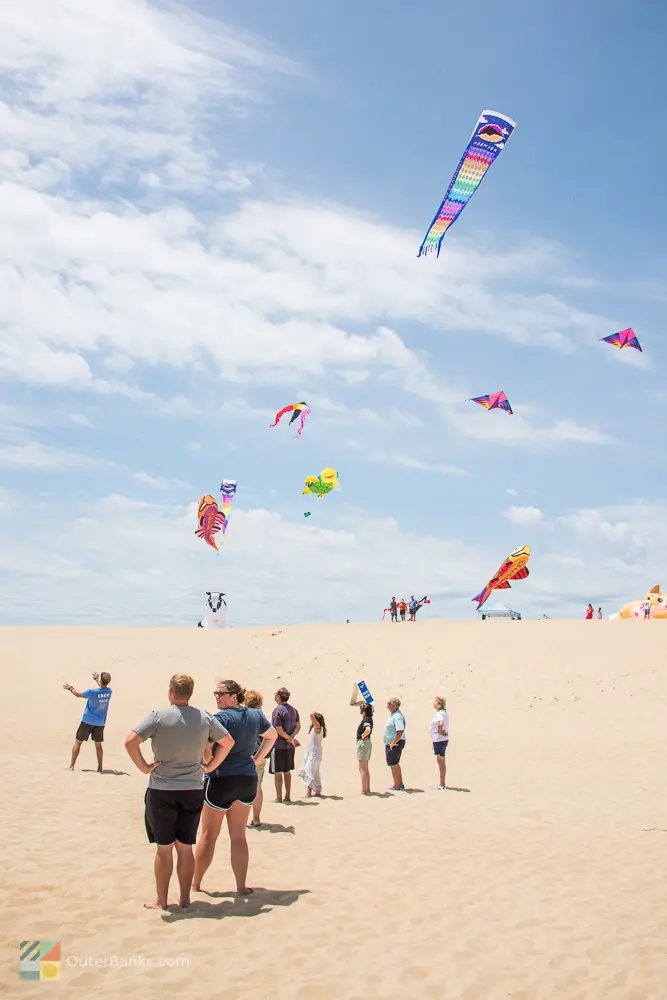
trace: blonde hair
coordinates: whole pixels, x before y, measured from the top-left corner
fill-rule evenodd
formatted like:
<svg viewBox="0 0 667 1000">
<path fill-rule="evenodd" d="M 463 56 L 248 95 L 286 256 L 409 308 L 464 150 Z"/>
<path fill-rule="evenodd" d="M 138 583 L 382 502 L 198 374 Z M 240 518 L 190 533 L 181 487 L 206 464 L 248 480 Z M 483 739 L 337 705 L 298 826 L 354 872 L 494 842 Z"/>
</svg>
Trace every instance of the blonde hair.
<svg viewBox="0 0 667 1000">
<path fill-rule="evenodd" d="M 438 710 L 446 710 L 446 699 L 440 696 L 436 696 L 435 701 L 438 707 Z"/>
<path fill-rule="evenodd" d="M 245 699 L 245 704 L 250 708 L 257 709 L 262 707 L 263 703 L 263 696 L 259 691 L 252 689 L 246 690 Z"/>
<path fill-rule="evenodd" d="M 172 676 L 169 683 L 169 688 L 176 699 L 181 700 L 189 700 L 192 696 L 194 688 L 194 681 L 192 677 L 185 674 L 179 673 Z"/>
</svg>

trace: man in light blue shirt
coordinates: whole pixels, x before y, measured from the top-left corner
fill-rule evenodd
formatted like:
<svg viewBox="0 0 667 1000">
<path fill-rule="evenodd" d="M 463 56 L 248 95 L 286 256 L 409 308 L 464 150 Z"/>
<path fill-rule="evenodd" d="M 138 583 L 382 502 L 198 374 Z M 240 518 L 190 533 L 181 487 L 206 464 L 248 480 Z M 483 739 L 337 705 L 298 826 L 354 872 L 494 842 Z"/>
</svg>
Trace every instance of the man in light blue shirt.
<svg viewBox="0 0 667 1000">
<path fill-rule="evenodd" d="M 400 710 L 401 701 L 397 698 L 393 698 L 388 701 L 387 706 L 390 714 L 385 725 L 384 738 L 386 761 L 391 770 L 393 781 L 393 785 L 387 790 L 394 791 L 405 791 L 400 764 L 402 752 L 405 745 L 405 731 L 406 727 L 404 715 Z"/>
<path fill-rule="evenodd" d="M 77 730 L 72 752 L 69 770 L 73 771 L 83 742 L 87 741 L 91 735 L 95 745 L 98 765 L 97 770 L 100 774 L 103 769 L 103 745 L 104 729 L 112 690 L 109 686 L 111 679 L 111 675 L 105 671 L 100 674 L 93 672 L 93 678 L 98 685 L 94 688 L 88 688 L 83 691 L 79 691 L 70 684 L 66 683 L 62 686 L 76 697 L 85 698 L 87 702 L 80 725 Z"/>
</svg>

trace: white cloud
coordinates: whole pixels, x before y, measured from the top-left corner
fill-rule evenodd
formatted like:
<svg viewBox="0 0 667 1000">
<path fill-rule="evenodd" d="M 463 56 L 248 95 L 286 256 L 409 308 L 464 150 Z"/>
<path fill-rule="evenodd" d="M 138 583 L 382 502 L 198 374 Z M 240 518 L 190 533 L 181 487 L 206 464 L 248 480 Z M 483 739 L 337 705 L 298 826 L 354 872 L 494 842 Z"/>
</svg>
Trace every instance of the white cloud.
<svg viewBox="0 0 667 1000">
<path fill-rule="evenodd" d="M 380 618 L 391 591 L 428 593 L 435 600 L 453 600 L 465 608 L 483 570 L 475 548 L 460 542 L 415 535 L 400 529 L 395 518 L 375 519 L 358 512 L 334 529 L 309 522 L 291 522 L 266 509 L 235 509 L 224 545 L 224 582 L 221 578 L 221 559 L 194 536 L 195 505 L 177 506 L 165 498 L 162 503 L 144 503 L 116 494 L 50 523 L 50 542 L 47 552 L 30 536 L 0 535 L 0 605 L 5 620 L 20 621 L 35 614 L 27 598 L 36 580 L 53 579 L 60 584 L 50 600 L 53 620 L 197 625 L 206 589 L 224 589 L 228 594 L 232 624 Z M 300 588 L 298 601 L 284 586 L 285 552 L 289 552 L 291 564 L 317 568 L 317 586 Z"/>
<path fill-rule="evenodd" d="M 191 190 L 201 186 L 247 187 L 241 165 L 234 163 L 220 170 L 209 146 L 198 138 L 200 121 L 212 103 L 240 104 L 259 98 L 258 78 L 268 73 L 295 73 L 296 65 L 259 42 L 215 21 L 199 17 L 180 2 L 165 8 L 143 0 L 115 0 L 110 4 L 89 3 L 85 0 L 25 0 L 4 11 L 0 45 L 4 100 L 0 105 L 0 123 L 10 150 L 0 161 L 5 176 L 23 178 L 36 187 L 48 187 L 68 179 L 71 171 L 101 170 L 101 181 L 118 182 L 129 166 L 153 178 L 158 185 Z"/>
<path fill-rule="evenodd" d="M 96 465 L 109 466 L 113 464 L 104 460 L 94 458 L 71 451 L 47 447 L 35 440 L 22 443 L 0 445 L 0 465 L 29 469 L 61 469 Z"/>
<path fill-rule="evenodd" d="M 531 506 L 519 506 L 513 505 L 504 511 L 504 516 L 515 523 L 520 524 L 534 524 L 540 522 L 543 518 L 543 512 L 538 508 Z"/>
<path fill-rule="evenodd" d="M 376 450 L 368 454 L 368 460 L 390 467 L 396 466 L 450 476 L 463 476 L 468 475 L 467 471 L 454 465 L 439 463 L 433 463 L 423 460 L 416 456 L 399 452 L 388 453 L 382 450 Z"/>
<path fill-rule="evenodd" d="M 512 488 L 508 488 L 505 492 L 510 495 L 514 497 L 518 497 L 518 492 L 516 489 Z"/>
<path fill-rule="evenodd" d="M 90 419 L 85 414 L 79 413 L 71 413 L 69 417 L 71 423 L 80 426 L 93 429 L 94 425 Z"/>
<path fill-rule="evenodd" d="M 143 471 L 139 471 L 132 474 L 132 476 L 136 481 L 155 489 L 163 490 L 177 488 L 190 488 L 190 484 L 186 482 L 177 479 L 153 476 Z"/>
</svg>

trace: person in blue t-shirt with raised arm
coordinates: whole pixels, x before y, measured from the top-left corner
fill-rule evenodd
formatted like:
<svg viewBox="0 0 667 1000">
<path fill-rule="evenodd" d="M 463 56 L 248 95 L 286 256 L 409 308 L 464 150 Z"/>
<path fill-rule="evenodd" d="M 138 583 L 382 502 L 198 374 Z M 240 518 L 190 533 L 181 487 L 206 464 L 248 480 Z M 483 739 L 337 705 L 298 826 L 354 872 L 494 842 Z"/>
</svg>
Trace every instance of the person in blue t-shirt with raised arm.
<svg viewBox="0 0 667 1000">
<path fill-rule="evenodd" d="M 76 697 L 87 699 L 87 704 L 83 714 L 81 722 L 77 730 L 72 752 L 69 770 L 73 771 L 83 742 L 87 741 L 91 734 L 96 750 L 98 766 L 97 770 L 100 774 L 103 769 L 103 740 L 107 714 L 112 691 L 110 687 L 111 675 L 106 672 L 99 673 L 95 672 L 92 675 L 98 686 L 80 692 L 70 684 L 66 683 L 62 686 Z"/>
</svg>

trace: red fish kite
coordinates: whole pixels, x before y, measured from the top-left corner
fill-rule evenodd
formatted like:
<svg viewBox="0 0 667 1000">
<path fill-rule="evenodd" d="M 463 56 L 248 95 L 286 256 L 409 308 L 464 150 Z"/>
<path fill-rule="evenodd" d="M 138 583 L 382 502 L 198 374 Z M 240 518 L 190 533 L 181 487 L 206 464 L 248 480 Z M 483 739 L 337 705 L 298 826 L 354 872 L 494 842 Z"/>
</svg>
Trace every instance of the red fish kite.
<svg viewBox="0 0 667 1000">
<path fill-rule="evenodd" d="M 600 339 L 600 341 L 608 343 L 620 349 L 633 348 L 641 352 L 643 352 L 638 339 L 631 327 L 627 329 Z"/>
<path fill-rule="evenodd" d="M 504 410 L 509 414 L 513 413 L 510 403 L 504 392 L 501 391 L 478 397 L 475 397 L 470 400 L 482 406 L 488 410 L 498 408 Z"/>
<path fill-rule="evenodd" d="M 477 602 L 478 612 L 494 589 L 510 589 L 510 580 L 518 580 L 525 579 L 529 574 L 527 565 L 531 552 L 530 546 L 523 546 L 514 550 L 503 563 L 498 571 L 481 592 L 471 600 Z"/>
<path fill-rule="evenodd" d="M 300 416 L 300 423 L 297 432 L 297 436 L 300 436 L 304 427 L 306 417 L 311 411 L 306 402 L 302 401 L 294 404 L 287 405 L 276 414 L 275 421 L 269 427 L 276 427 L 283 415 L 292 411 L 292 416 L 290 421 L 290 425 Z"/>
<path fill-rule="evenodd" d="M 201 538 L 218 552 L 218 547 L 215 540 L 215 536 L 225 524 L 227 519 L 224 513 L 218 509 L 217 503 L 214 497 L 210 495 L 205 495 L 199 500 L 198 515 L 198 527 L 194 534 Z"/>
</svg>

